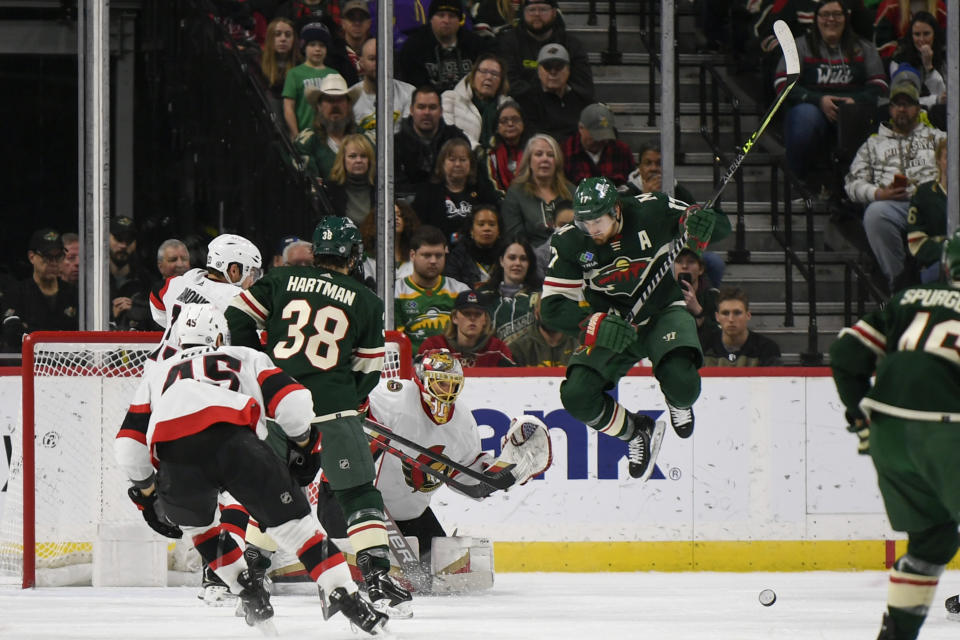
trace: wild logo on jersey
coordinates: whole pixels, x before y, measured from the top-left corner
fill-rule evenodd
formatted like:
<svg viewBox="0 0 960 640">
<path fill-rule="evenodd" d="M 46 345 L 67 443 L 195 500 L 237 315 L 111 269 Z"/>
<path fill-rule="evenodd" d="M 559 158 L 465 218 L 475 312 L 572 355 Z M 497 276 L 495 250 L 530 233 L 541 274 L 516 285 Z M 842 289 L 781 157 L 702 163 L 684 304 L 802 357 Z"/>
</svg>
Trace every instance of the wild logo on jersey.
<svg viewBox="0 0 960 640">
<path fill-rule="evenodd" d="M 410 333 L 427 335 L 423 332 L 429 331 L 435 333 L 443 330 L 449 322 L 449 312 L 432 307 L 422 313 L 409 323 L 405 330 Z"/>
<path fill-rule="evenodd" d="M 402 463 L 402 473 L 406 484 L 415 491 L 426 493 L 433 492 L 441 486 L 442 482 L 430 475 L 422 471 L 419 467 L 415 467 L 409 462 L 405 460 Z M 442 463 L 434 461 L 422 454 L 416 457 L 417 462 L 428 466 L 444 474 L 449 474 L 447 466 Z M 428 448 L 430 451 L 442 455 L 445 447 L 442 445 L 435 445 Z"/>
<path fill-rule="evenodd" d="M 635 294 L 647 273 L 651 262 L 650 258 L 644 257 L 633 259 L 620 256 L 611 263 L 597 270 L 593 270 L 586 275 L 590 288 L 612 296 L 620 296 L 631 297 Z"/>
</svg>

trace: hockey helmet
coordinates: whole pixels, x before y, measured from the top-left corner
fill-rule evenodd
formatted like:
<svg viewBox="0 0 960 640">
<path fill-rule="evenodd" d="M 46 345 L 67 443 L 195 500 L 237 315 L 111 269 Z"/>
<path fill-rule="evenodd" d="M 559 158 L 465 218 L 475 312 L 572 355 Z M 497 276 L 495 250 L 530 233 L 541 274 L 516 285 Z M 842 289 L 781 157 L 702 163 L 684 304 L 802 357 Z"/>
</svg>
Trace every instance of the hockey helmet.
<svg viewBox="0 0 960 640">
<path fill-rule="evenodd" d="M 451 404 L 455 402 L 463 388 L 464 380 L 462 365 L 455 355 L 446 349 L 427 350 L 420 361 L 416 366 L 416 375 L 422 389 L 435 400 L 443 404 Z"/>
<path fill-rule="evenodd" d="M 618 193 L 615 185 L 609 179 L 602 177 L 593 177 L 582 180 L 576 190 L 574 198 L 574 221 L 577 227 L 587 232 L 586 222 L 596 220 L 606 214 L 615 219 L 617 215 L 615 207 L 618 202 Z"/>
<path fill-rule="evenodd" d="M 960 228 L 944 242 L 942 253 L 942 262 L 944 270 L 950 281 L 956 282 L 960 281 Z"/>
<path fill-rule="evenodd" d="M 225 345 L 228 341 L 228 334 L 227 323 L 224 315 L 211 304 L 188 303 L 182 306 L 175 325 L 175 331 L 180 347 L 193 345 L 216 346 L 218 336 L 222 337 Z"/>
<path fill-rule="evenodd" d="M 231 283 L 239 285 L 251 274 L 255 282 L 262 273 L 262 259 L 259 250 L 253 243 L 239 235 L 231 234 L 221 234 L 212 240 L 208 245 L 208 251 L 206 265 L 208 269 L 212 269 L 224 275 L 229 280 L 227 272 L 230 264 L 237 263 L 241 266 L 241 275 L 238 281 Z"/>
<path fill-rule="evenodd" d="M 320 220 L 314 231 L 313 238 L 313 251 L 315 256 L 325 255 L 345 258 L 349 269 L 362 258 L 363 250 L 363 244 L 362 237 L 357 227 L 349 218 L 337 216 L 326 216 Z"/>
</svg>

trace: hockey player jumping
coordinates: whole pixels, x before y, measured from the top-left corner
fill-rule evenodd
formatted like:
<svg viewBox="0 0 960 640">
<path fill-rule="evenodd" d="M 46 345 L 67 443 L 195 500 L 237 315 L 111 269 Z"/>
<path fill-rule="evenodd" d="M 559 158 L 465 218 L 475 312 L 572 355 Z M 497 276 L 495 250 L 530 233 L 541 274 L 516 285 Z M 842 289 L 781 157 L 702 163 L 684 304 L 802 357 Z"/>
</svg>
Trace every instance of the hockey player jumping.
<svg viewBox="0 0 960 640">
<path fill-rule="evenodd" d="M 620 199 L 614 184 L 606 178 L 589 178 L 581 182 L 574 197 L 575 223 L 559 229 L 551 239 L 551 258 L 544 283 L 541 313 L 543 323 L 551 328 L 579 334 L 582 343 L 570 361 L 560 390 L 562 404 L 573 416 L 600 432 L 628 442 L 629 475 L 646 480 L 651 473 L 666 427 L 645 415 L 629 412 L 606 392 L 643 357 L 649 357 L 667 403 L 673 428 L 682 439 L 691 436 L 694 426 L 693 405 L 700 392 L 699 368 L 703 360 L 694 318 L 686 310 L 680 286 L 672 277 L 664 277 L 638 310 L 635 304 L 663 266 L 674 239 L 685 225 L 689 235 L 688 245 L 699 253 L 710 240 L 727 236 L 731 228 L 726 216 L 713 210 L 690 207 L 663 193 L 653 192 Z"/>
</svg>

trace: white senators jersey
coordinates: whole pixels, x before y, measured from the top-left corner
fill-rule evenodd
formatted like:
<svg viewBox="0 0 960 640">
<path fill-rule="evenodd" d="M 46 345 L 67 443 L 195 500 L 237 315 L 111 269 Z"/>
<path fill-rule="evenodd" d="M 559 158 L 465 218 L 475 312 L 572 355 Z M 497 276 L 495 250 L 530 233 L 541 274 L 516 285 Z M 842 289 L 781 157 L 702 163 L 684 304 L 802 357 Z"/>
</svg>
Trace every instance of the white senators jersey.
<svg viewBox="0 0 960 640">
<path fill-rule="evenodd" d="M 385 379 L 369 394 L 371 418 L 383 424 L 400 435 L 466 466 L 482 471 L 483 463 L 490 464 L 494 458 L 481 450 L 479 430 L 467 403 L 457 402 L 454 406 L 450 420 L 443 424 L 433 422 L 429 409 L 422 400 L 419 386 L 413 380 Z M 382 495 L 386 507 L 395 520 L 408 520 L 420 516 L 429 505 L 433 494 L 443 483 L 391 454 L 383 453 L 378 461 L 376 484 Z M 391 442 L 392 446 L 454 477 L 458 475 L 456 471 L 444 468 L 397 442 Z M 464 484 L 475 484 L 473 479 L 459 477 Z"/>
<path fill-rule="evenodd" d="M 179 350 L 179 340 L 173 329 L 182 305 L 190 303 L 209 303 L 223 313 L 234 297 L 243 290 L 239 285 L 216 281 L 208 278 L 206 269 L 194 268 L 181 275 L 168 278 L 159 292 L 151 292 L 150 299 L 151 314 L 155 322 L 166 329 L 157 351 L 150 355 L 152 360 L 165 360 Z"/>
<path fill-rule="evenodd" d="M 230 424 L 253 430 L 262 440 L 267 436 L 266 418 L 273 418 L 291 439 L 302 439 L 309 430 L 314 415 L 312 397 L 309 391 L 273 364 L 267 355 L 249 348 L 225 346 L 218 348 L 199 346 L 181 351 L 149 368 L 137 389 L 115 440 L 115 457 L 133 481 L 151 476 L 156 443 L 175 440 L 196 434 L 215 424 Z"/>
</svg>

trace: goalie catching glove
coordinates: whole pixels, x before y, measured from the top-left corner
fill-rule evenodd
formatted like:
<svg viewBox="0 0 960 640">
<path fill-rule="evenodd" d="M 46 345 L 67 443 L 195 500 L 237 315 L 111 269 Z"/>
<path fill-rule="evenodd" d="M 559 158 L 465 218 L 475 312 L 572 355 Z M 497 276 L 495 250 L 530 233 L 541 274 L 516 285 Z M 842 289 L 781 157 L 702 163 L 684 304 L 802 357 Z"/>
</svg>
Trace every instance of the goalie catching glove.
<svg viewBox="0 0 960 640">
<path fill-rule="evenodd" d="M 581 325 L 583 331 L 582 344 L 588 348 L 597 347 L 609 349 L 617 353 L 622 353 L 634 343 L 637 337 L 635 326 L 620 316 L 603 313 L 594 313 L 586 318 Z"/>
<path fill-rule="evenodd" d="M 523 485 L 533 477 L 546 471 L 552 463 L 552 446 L 547 426 L 539 419 L 528 414 L 512 419 L 510 428 L 501 441 L 501 455 L 487 470 L 496 471 L 512 466 L 510 470 L 518 485 Z"/>
<path fill-rule="evenodd" d="M 176 539 L 182 538 L 183 532 L 178 526 L 171 523 L 165 518 L 161 518 L 156 511 L 157 493 L 155 491 L 148 496 L 141 493 L 140 489 L 136 486 L 131 486 L 128 490 L 128 495 L 140 511 L 144 519 L 151 528 L 158 533 L 166 537 Z"/>
<path fill-rule="evenodd" d="M 686 211 L 682 220 L 688 235 L 686 246 L 700 255 L 709 243 L 714 229 L 717 213 L 711 209 L 704 209 L 697 205 L 691 205 Z"/>
<path fill-rule="evenodd" d="M 314 424 L 311 426 L 307 442 L 302 447 L 290 439 L 288 450 L 288 466 L 292 476 L 300 486 L 307 486 L 314 481 L 321 467 L 321 435 L 318 427 Z"/>
</svg>

